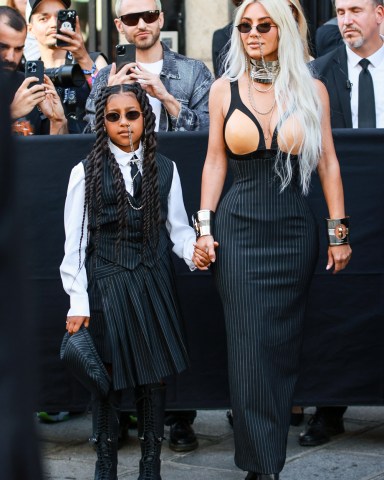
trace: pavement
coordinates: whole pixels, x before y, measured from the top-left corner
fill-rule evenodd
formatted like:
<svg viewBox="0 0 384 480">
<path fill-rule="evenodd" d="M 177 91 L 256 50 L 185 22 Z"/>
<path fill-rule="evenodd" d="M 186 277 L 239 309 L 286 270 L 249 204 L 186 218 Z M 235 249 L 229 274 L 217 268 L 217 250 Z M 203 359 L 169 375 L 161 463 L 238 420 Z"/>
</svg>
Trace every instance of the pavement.
<svg viewBox="0 0 384 480">
<path fill-rule="evenodd" d="M 305 423 L 298 427 L 291 427 L 289 435 L 286 464 L 280 476 L 280 480 L 384 480 L 384 407 L 349 407 L 344 417 L 346 433 L 332 437 L 332 441 L 319 447 L 300 447 L 297 440 L 299 433 L 305 428 Z M 162 480 L 242 480 L 247 475 L 236 467 L 233 460 L 234 447 L 232 430 L 226 418 L 226 411 L 221 410 L 209 411 L 201 410 L 198 414 L 194 424 L 194 428 L 199 440 L 199 447 L 195 451 L 187 453 L 175 453 L 168 448 L 168 442 L 164 441 L 162 455 Z M 45 473 L 44 480 L 93 480 L 95 453 L 90 447 L 87 440 L 91 431 L 91 418 L 89 414 L 72 415 L 68 421 L 52 424 L 43 424 L 37 420 Z M 140 449 L 136 431 L 131 429 L 128 443 L 119 452 L 119 464 L 118 475 L 119 479 L 137 480 Z M 313 408 L 305 408 L 305 421 L 306 423 Z"/>
</svg>

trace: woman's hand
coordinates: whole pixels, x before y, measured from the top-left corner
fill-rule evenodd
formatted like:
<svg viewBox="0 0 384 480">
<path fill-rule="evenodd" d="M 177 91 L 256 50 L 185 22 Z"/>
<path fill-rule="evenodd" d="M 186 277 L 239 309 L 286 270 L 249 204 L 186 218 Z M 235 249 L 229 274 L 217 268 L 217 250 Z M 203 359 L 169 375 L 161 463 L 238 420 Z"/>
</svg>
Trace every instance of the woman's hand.
<svg viewBox="0 0 384 480">
<path fill-rule="evenodd" d="M 71 334 L 76 333 L 80 328 L 83 323 L 86 328 L 88 328 L 90 319 L 90 317 L 84 316 L 69 316 L 67 317 L 66 326 L 66 330 Z"/>
<path fill-rule="evenodd" d="M 333 266 L 334 268 L 333 273 L 335 274 L 344 269 L 347 265 L 352 255 L 352 251 L 350 245 L 346 244 L 345 245 L 331 246 L 328 247 L 328 261 L 327 265 L 326 270 L 330 270 Z"/>
<path fill-rule="evenodd" d="M 216 259 L 215 250 L 219 245 L 213 238 L 211 235 L 206 235 L 198 239 L 195 246 L 194 254 L 192 260 L 197 268 L 201 270 L 207 270 L 210 264 L 215 262 Z"/>
</svg>

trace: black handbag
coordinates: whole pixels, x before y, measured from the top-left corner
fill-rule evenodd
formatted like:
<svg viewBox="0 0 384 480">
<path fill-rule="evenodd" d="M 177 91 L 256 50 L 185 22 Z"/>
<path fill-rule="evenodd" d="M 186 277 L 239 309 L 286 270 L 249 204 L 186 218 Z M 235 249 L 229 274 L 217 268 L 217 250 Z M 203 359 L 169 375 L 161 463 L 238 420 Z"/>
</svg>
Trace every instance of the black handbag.
<svg viewBox="0 0 384 480">
<path fill-rule="evenodd" d="M 63 338 L 60 350 L 60 358 L 66 365 L 73 374 L 83 385 L 86 388 L 92 392 L 106 397 L 111 388 L 112 381 L 100 357 L 97 352 L 92 339 L 87 329 L 82 325 L 78 332 L 70 335 L 67 331 Z"/>
</svg>

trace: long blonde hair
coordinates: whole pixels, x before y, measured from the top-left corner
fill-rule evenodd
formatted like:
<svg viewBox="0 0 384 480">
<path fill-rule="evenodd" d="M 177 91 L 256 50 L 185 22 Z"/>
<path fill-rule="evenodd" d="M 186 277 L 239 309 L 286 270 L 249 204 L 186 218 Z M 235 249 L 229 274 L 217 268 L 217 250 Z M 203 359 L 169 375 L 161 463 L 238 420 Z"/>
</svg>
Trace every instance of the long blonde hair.
<svg viewBox="0 0 384 480">
<path fill-rule="evenodd" d="M 296 22 L 287 3 L 281 0 L 245 0 L 236 11 L 229 52 L 226 58 L 224 77 L 232 81 L 237 81 L 246 72 L 250 60 L 244 48 L 240 33 L 236 27 L 240 23 L 246 9 L 250 5 L 257 2 L 261 4 L 269 14 L 278 28 L 279 41 L 278 48 L 278 57 L 280 64 L 280 72 L 275 82 L 275 95 L 279 120 L 278 129 L 288 115 L 294 120 L 293 124 L 294 146 L 298 141 L 298 134 L 301 130 L 304 134 L 299 146 L 299 153 L 300 181 L 303 193 L 308 193 L 310 182 L 311 174 L 317 166 L 321 151 L 321 118 L 322 112 L 321 105 L 315 84 L 305 59 L 303 42 Z M 283 190 L 290 184 L 293 174 L 291 159 L 292 146 L 288 146 L 282 130 L 279 135 L 279 140 L 288 153 L 287 157 L 279 150 L 275 165 L 275 170 L 281 181 L 281 189 Z"/>
</svg>

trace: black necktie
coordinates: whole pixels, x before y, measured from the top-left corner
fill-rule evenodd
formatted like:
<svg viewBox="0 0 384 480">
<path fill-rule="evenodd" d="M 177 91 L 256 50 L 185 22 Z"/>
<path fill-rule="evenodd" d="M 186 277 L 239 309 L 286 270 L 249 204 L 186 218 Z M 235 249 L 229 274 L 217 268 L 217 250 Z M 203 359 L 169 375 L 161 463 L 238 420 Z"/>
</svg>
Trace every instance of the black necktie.
<svg viewBox="0 0 384 480">
<path fill-rule="evenodd" d="M 359 80 L 358 117 L 358 128 L 376 128 L 376 115 L 374 91 L 372 78 L 368 68 L 370 61 L 366 59 L 362 59 L 359 63 L 361 65 L 362 69 L 359 75 Z"/>
<path fill-rule="evenodd" d="M 138 167 L 136 161 L 131 161 L 131 174 L 133 185 L 133 196 L 135 197 L 139 195 L 141 190 L 142 178 L 142 176 Z M 137 159 L 136 155 L 135 155 L 131 158 L 133 159 Z"/>
</svg>

